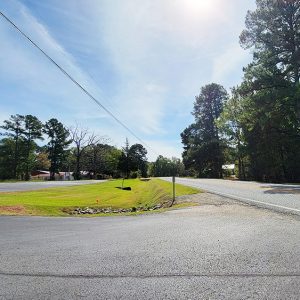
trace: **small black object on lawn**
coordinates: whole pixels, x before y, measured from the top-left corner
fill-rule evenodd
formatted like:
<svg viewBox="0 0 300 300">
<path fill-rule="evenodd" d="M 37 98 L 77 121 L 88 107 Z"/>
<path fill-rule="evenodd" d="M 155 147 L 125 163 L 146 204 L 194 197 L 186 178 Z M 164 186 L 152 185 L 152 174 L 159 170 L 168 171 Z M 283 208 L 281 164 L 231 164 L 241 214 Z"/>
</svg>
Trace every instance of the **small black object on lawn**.
<svg viewBox="0 0 300 300">
<path fill-rule="evenodd" d="M 122 187 L 116 187 L 116 188 L 124 190 L 127 190 L 131 191 L 131 187 L 124 187 L 124 179 L 126 178 L 123 178 L 122 183 Z"/>
<path fill-rule="evenodd" d="M 131 190 L 131 187 L 123 187 L 122 190 Z"/>
</svg>

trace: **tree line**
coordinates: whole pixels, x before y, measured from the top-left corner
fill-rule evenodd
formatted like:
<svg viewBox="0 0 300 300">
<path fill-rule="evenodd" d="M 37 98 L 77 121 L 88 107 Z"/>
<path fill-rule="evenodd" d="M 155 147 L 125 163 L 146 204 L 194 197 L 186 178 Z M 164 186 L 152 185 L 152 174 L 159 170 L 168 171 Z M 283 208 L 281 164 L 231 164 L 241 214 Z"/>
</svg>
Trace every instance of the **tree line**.
<svg viewBox="0 0 300 300">
<path fill-rule="evenodd" d="M 107 137 L 99 136 L 88 130 L 77 125 L 68 128 L 54 117 L 43 124 L 36 116 L 15 114 L 11 116 L 8 120 L 4 120 L 3 125 L 0 126 L 2 139 L 0 141 L 0 180 L 10 179 L 23 180 L 30 180 L 32 172 L 43 171 L 49 171 L 50 175 L 50 180 L 54 180 L 56 176 L 60 172 L 72 173 L 74 179 L 78 180 L 83 178 L 98 179 L 109 177 L 116 178 L 124 177 L 131 178 L 153 176 L 169 176 L 183 174 L 184 167 L 180 160 L 175 158 L 169 159 L 160 155 L 155 162 L 149 163 L 147 157 L 147 151 L 142 144 L 137 144 L 129 145 L 127 138 L 124 146 L 120 149 L 109 144 L 109 140 Z"/>
<path fill-rule="evenodd" d="M 72 172 L 74 179 L 81 179 L 83 175 L 89 178 L 99 178 L 103 176 L 120 177 L 124 176 L 129 177 L 133 177 L 138 175 L 147 176 L 147 150 L 140 144 L 129 145 L 128 140 L 125 147 L 121 149 L 112 146 L 107 143 L 108 138 L 100 137 L 91 132 L 87 129 L 82 129 L 78 125 L 68 128 L 55 118 L 49 120 L 43 124 L 36 116 L 30 115 L 18 115 L 13 115 L 0 126 L 2 130 L 1 134 L 3 138 L 0 141 L 0 179 L 16 179 L 29 180 L 33 171 L 38 170 L 48 170 L 50 173 L 50 179 L 54 180 L 56 175 L 61 171 L 68 172 Z M 46 139 L 46 144 L 42 145 L 40 144 Z"/>
<path fill-rule="evenodd" d="M 240 44 L 245 49 L 251 49 L 253 53 L 253 58 L 250 64 L 243 69 L 244 75 L 241 84 L 231 89 L 230 94 L 221 85 L 213 83 L 202 87 L 199 95 L 195 99 L 193 113 L 195 121 L 181 133 L 182 142 L 184 146 L 183 161 L 189 174 L 194 176 L 220 178 L 223 176 L 222 165 L 228 163 L 236 163 L 236 175 L 241 179 L 274 182 L 300 182 L 300 86 L 299 82 L 300 70 L 300 0 L 256 0 L 257 9 L 253 11 L 248 11 L 245 23 L 246 27 L 240 35 Z"/>
</svg>

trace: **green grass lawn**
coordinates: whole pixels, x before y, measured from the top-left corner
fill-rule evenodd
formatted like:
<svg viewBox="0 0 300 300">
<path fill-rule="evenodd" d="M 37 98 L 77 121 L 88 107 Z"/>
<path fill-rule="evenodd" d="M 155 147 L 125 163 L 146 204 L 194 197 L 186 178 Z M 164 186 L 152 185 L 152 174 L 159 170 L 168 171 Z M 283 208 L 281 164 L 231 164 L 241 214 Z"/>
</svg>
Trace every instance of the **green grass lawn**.
<svg viewBox="0 0 300 300">
<path fill-rule="evenodd" d="M 102 183 L 78 186 L 73 186 L 57 188 L 50 188 L 36 191 L 16 192 L 12 192 L 0 193 L 0 215 L 36 215 L 61 216 L 68 215 L 62 210 L 80 207 L 101 207 L 124 208 L 129 208 L 141 206 L 152 206 L 158 203 L 164 202 L 172 197 L 172 184 L 168 182 L 158 179 L 152 179 L 149 181 L 141 181 L 137 179 L 124 180 L 124 186 L 130 186 L 132 190 L 128 191 L 115 188 L 121 186 L 123 180 L 114 180 Z M 176 184 L 176 196 L 198 193 L 197 189 Z"/>
</svg>

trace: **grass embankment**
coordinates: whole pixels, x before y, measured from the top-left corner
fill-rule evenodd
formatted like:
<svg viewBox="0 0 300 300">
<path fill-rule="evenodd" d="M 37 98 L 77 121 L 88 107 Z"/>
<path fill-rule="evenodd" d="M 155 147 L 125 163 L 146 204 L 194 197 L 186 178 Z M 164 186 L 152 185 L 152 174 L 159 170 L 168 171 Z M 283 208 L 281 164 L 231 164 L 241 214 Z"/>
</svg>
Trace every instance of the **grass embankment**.
<svg viewBox="0 0 300 300">
<path fill-rule="evenodd" d="M 172 184 L 168 182 L 158 179 L 154 179 L 145 182 L 137 179 L 124 180 L 124 186 L 130 186 L 132 190 L 128 191 L 115 188 L 121 186 L 123 180 L 114 180 L 102 183 L 86 185 L 55 188 L 50 188 L 41 190 L 21 192 L 12 192 L 0 193 L 0 215 L 29 215 L 52 216 L 61 216 L 68 215 L 64 211 L 79 207 L 86 207 L 103 208 L 107 207 L 118 208 L 129 208 L 141 206 L 146 206 L 150 207 L 156 204 L 164 202 L 172 197 Z M 178 184 L 176 184 L 176 196 L 198 193 L 200 190 Z"/>
</svg>

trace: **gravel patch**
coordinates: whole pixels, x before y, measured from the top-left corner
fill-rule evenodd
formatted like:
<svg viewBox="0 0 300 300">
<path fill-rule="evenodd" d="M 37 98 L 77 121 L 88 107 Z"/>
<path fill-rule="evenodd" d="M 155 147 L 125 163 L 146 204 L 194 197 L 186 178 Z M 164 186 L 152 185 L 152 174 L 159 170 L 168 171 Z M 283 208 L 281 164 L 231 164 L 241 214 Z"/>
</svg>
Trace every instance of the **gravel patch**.
<svg viewBox="0 0 300 300">
<path fill-rule="evenodd" d="M 205 192 L 201 193 L 181 196 L 176 197 L 176 199 L 175 204 L 186 203 L 196 203 L 200 205 L 212 205 L 216 206 L 227 205 L 237 205 L 235 204 L 243 205 L 243 203 L 225 197 L 210 193 Z"/>
</svg>

